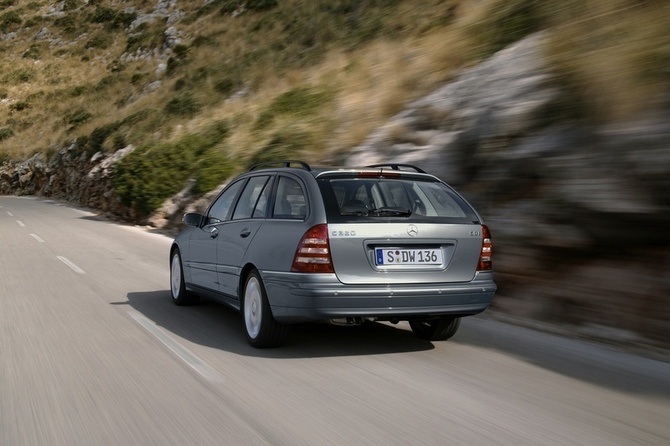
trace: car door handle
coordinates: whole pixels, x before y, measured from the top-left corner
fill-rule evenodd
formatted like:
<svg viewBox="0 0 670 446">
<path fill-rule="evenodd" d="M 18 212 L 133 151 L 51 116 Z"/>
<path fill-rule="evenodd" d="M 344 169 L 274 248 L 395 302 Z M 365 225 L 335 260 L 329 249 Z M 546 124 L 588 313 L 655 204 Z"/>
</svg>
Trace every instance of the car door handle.
<svg viewBox="0 0 670 446">
<path fill-rule="evenodd" d="M 248 237 L 251 233 L 251 232 L 247 227 L 240 232 L 240 237 L 244 238 Z"/>
<path fill-rule="evenodd" d="M 217 238 L 218 234 L 219 234 L 219 230 L 215 227 L 210 230 L 210 237 L 213 239 Z"/>
</svg>

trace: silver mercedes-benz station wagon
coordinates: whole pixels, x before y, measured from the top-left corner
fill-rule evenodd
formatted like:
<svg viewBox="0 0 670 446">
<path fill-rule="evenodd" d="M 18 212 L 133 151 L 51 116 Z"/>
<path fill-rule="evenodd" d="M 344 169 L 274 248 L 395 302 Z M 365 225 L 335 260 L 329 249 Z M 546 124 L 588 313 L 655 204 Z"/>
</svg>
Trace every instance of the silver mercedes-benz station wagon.
<svg viewBox="0 0 670 446">
<path fill-rule="evenodd" d="M 482 312 L 489 306 L 496 290 L 491 267 L 492 244 L 489 230 L 472 206 L 450 186 L 419 168 L 405 164 L 383 164 L 357 168 L 313 168 L 301 161 L 285 161 L 272 166 L 258 165 L 231 181 L 210 205 L 204 215 L 189 213 L 184 216 L 184 230 L 175 238 L 170 251 L 171 295 L 177 305 L 195 304 L 201 296 L 218 300 L 240 311 L 243 316 L 248 340 L 255 348 L 281 345 L 290 325 L 310 321 L 328 321 L 341 324 L 360 324 L 366 321 L 407 321 L 417 337 L 431 341 L 448 339 L 456 333 L 461 318 Z"/>
</svg>

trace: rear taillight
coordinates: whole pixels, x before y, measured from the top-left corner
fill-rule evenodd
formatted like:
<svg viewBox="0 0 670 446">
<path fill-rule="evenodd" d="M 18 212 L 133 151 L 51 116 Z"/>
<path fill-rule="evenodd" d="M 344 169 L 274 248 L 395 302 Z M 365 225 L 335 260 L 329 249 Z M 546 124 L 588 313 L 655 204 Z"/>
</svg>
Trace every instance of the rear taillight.
<svg viewBox="0 0 670 446">
<path fill-rule="evenodd" d="M 327 226 L 326 224 L 321 224 L 312 227 L 304 234 L 299 244 L 295 254 L 291 270 L 294 272 L 319 273 L 334 273 L 330 251 Z"/>
<path fill-rule="evenodd" d="M 482 233 L 483 237 L 481 251 L 477 271 L 488 271 L 492 270 L 492 244 L 490 231 L 486 225 L 482 225 Z"/>
</svg>

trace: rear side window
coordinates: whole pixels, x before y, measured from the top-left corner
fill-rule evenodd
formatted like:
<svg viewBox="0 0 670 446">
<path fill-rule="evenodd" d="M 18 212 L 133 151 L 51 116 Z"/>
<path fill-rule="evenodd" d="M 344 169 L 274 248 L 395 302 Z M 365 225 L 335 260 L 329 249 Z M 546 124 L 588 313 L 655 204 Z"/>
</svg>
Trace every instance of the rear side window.
<svg viewBox="0 0 670 446">
<path fill-rule="evenodd" d="M 457 194 L 445 184 L 435 181 L 423 181 L 412 179 L 370 178 L 324 178 L 318 180 L 325 203 L 330 222 L 386 218 L 401 218 L 413 221 L 471 222 L 479 220 L 471 207 Z"/>
<path fill-rule="evenodd" d="M 270 176 L 258 176 L 250 178 L 241 194 L 233 215 L 233 220 L 249 218 L 263 218 L 265 215 L 265 209 L 267 201 L 267 196 L 266 192 Z"/>
<path fill-rule="evenodd" d="M 277 190 L 273 210 L 273 217 L 285 219 L 304 219 L 307 211 L 306 206 L 306 199 L 304 191 L 299 182 L 292 178 L 284 176 L 280 176 L 277 185 Z"/>
</svg>

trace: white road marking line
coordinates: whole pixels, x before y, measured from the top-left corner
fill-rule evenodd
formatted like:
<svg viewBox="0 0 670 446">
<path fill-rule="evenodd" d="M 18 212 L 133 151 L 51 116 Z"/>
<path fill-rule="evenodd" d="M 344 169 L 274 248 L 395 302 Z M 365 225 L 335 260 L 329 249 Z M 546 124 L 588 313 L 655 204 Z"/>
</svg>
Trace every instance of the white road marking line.
<svg viewBox="0 0 670 446">
<path fill-rule="evenodd" d="M 11 217 L 15 216 L 10 212 L 8 210 L 7 214 Z"/>
<path fill-rule="evenodd" d="M 127 312 L 131 317 L 151 334 L 168 348 L 179 358 L 204 378 L 210 381 L 224 382 L 223 377 L 213 368 L 190 351 L 185 347 L 173 339 L 152 321 L 135 311 L 132 310 Z"/>
<path fill-rule="evenodd" d="M 22 221 L 18 220 L 17 219 L 17 224 L 22 227 L 25 227 L 25 225 Z"/>
<path fill-rule="evenodd" d="M 41 243 L 45 243 L 45 239 L 44 241 L 42 238 L 35 234 L 30 234 L 34 239 Z"/>
<path fill-rule="evenodd" d="M 60 260 L 75 272 L 79 274 L 85 274 L 85 272 L 76 265 L 63 256 L 58 256 L 56 257 Z"/>
</svg>

